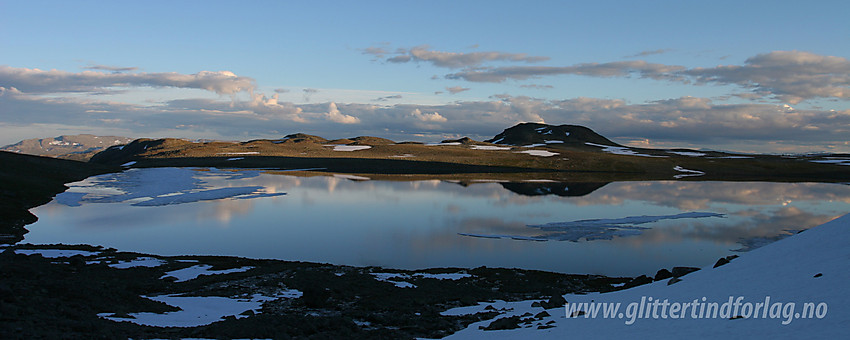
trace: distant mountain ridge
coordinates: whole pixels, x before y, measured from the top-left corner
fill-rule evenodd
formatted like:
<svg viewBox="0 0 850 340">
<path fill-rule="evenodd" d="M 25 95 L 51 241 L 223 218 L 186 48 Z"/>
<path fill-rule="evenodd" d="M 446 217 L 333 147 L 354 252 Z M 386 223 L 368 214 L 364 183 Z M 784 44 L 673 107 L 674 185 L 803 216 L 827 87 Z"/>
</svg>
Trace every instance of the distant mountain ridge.
<svg viewBox="0 0 850 340">
<path fill-rule="evenodd" d="M 99 136 L 88 134 L 82 134 L 78 135 L 65 135 L 51 138 L 33 139 L 29 139 L 10 145 L 0 148 L 0 150 L 31 155 L 46 156 L 57 158 L 85 161 L 95 154 L 112 146 L 126 144 L 132 142 L 133 138 L 114 136 Z"/>
</svg>

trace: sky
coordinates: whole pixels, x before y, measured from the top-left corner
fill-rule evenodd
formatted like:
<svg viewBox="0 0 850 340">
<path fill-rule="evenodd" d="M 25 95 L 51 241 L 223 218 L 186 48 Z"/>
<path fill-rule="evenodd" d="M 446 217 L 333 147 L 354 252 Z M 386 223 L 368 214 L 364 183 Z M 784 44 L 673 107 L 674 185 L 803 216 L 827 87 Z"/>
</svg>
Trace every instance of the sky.
<svg viewBox="0 0 850 340">
<path fill-rule="evenodd" d="M 26 139 L 85 133 L 134 137 L 243 140 L 281 137 L 298 131 L 335 139 L 365 135 L 426 142 L 466 136 L 479 140 L 490 139 L 504 129 L 521 122 L 583 125 L 625 145 L 662 148 L 693 148 L 766 153 L 850 152 L 850 26 L 846 19 L 850 1 L 490 1 L 143 1 L 0 1 L 0 146 Z"/>
</svg>

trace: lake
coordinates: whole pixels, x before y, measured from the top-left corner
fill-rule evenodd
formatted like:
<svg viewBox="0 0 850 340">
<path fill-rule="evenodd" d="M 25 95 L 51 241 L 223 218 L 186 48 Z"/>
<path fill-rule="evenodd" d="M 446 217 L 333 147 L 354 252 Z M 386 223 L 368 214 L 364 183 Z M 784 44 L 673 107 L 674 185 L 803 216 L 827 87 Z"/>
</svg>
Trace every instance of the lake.
<svg viewBox="0 0 850 340">
<path fill-rule="evenodd" d="M 23 243 L 46 244 L 93 244 L 122 250 L 164 255 L 221 255 L 408 269 L 439 267 L 507 267 L 617 276 L 653 275 L 659 268 L 712 265 L 718 258 L 751 249 L 830 220 L 850 211 L 850 186 L 839 184 L 795 183 L 664 181 L 597 183 L 564 183 L 538 179 L 509 182 L 490 181 L 484 174 L 479 180 L 371 180 L 367 177 L 314 172 L 294 175 L 253 170 L 150 168 L 96 176 L 74 184 L 50 203 L 31 210 L 40 220 L 30 226 Z"/>
</svg>

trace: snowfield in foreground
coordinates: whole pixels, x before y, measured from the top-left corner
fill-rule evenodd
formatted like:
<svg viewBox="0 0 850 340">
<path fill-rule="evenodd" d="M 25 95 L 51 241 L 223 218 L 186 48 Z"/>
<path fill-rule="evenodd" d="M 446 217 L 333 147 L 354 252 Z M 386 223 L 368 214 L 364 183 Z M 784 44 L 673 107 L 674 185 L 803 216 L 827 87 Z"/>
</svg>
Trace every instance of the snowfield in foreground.
<svg viewBox="0 0 850 340">
<path fill-rule="evenodd" d="M 846 289 L 850 275 L 850 214 L 747 253 L 725 265 L 715 268 L 707 267 L 683 277 L 681 281 L 668 285 L 669 279 L 612 293 L 580 295 L 569 294 L 564 296 L 569 305 L 577 306 L 589 302 L 622 304 L 614 318 L 602 318 L 602 311 L 594 318 L 576 317 L 566 319 L 566 308 L 548 309 L 549 315 L 518 329 L 485 331 L 478 328 L 488 326 L 492 320 L 475 323 L 449 337 L 460 339 L 537 339 L 598 338 L 602 339 L 655 338 L 759 338 L 764 339 L 845 338 L 850 325 L 850 294 Z M 483 303 L 478 306 L 457 308 L 444 312 L 445 315 L 469 314 L 482 311 L 488 305 L 508 311 L 496 319 L 513 316 L 536 315 L 545 309 L 531 306 L 535 301 Z M 699 302 L 716 303 L 721 306 L 716 318 L 692 318 L 692 311 L 678 312 L 679 318 L 675 319 L 661 317 L 661 305 L 665 300 L 669 303 L 690 304 L 695 300 Z M 659 301 L 656 311 L 658 318 L 636 316 L 650 313 L 646 305 L 640 315 L 638 307 L 642 299 L 646 301 Z M 802 318 L 804 303 L 812 303 L 823 317 Z M 723 307 L 731 298 L 744 304 L 733 310 L 724 311 Z M 756 313 L 743 307 L 748 302 L 753 309 L 759 302 L 764 306 Z M 553 328 L 537 329 L 552 320 Z M 636 306 L 631 311 L 632 319 L 628 317 L 630 303 Z"/>
</svg>

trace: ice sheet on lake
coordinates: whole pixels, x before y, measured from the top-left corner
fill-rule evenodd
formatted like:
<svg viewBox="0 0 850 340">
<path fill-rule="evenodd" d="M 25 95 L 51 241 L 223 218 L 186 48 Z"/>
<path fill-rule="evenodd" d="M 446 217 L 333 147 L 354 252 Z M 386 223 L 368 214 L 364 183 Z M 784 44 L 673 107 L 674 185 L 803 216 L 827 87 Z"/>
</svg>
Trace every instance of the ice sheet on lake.
<svg viewBox="0 0 850 340">
<path fill-rule="evenodd" d="M 225 317 L 232 316 L 239 318 L 247 317 L 243 313 L 250 310 L 258 314 L 264 302 L 284 298 L 290 299 L 302 297 L 303 293 L 296 290 L 285 290 L 271 297 L 255 294 L 249 297 L 241 298 L 236 298 L 213 296 L 181 296 L 177 294 L 144 297 L 151 300 L 165 303 L 182 310 L 176 312 L 156 313 L 145 312 L 129 314 L 130 318 L 118 317 L 111 313 L 98 313 L 99 317 L 109 320 L 119 322 L 125 321 L 141 325 L 160 327 L 196 327 L 210 324 L 221 320 Z"/>
<path fill-rule="evenodd" d="M 663 220 L 690 218 L 723 217 L 723 214 L 707 212 L 687 212 L 673 215 L 649 216 L 633 216 L 611 219 L 594 219 L 565 222 L 557 222 L 538 225 L 528 225 L 529 228 L 534 228 L 545 232 L 545 234 L 532 236 L 460 233 L 458 235 L 485 238 L 500 238 L 533 241 L 545 241 L 552 240 L 577 242 L 583 239 L 587 241 L 598 240 L 611 240 L 614 236 L 621 237 L 638 235 L 650 227 L 639 227 L 634 225 L 651 223 Z"/>
<path fill-rule="evenodd" d="M 92 177 L 81 182 L 72 183 L 69 190 L 56 196 L 55 202 L 70 206 L 78 206 L 85 203 L 112 203 L 132 201 L 134 206 L 156 206 L 232 198 L 245 199 L 285 195 L 285 193 L 271 193 L 263 192 L 265 187 L 255 186 L 212 188 L 207 181 L 212 180 L 236 180 L 257 177 L 261 171 L 229 171 L 214 169 L 203 171 L 181 168 L 151 168 L 147 169 L 130 169 L 122 172 Z"/>
<path fill-rule="evenodd" d="M 183 282 L 192 280 L 202 275 L 214 275 L 244 272 L 254 268 L 255 267 L 248 266 L 223 270 L 210 270 L 211 265 L 202 264 L 168 272 L 160 278 L 173 277 L 177 279 L 175 282 Z"/>
</svg>

